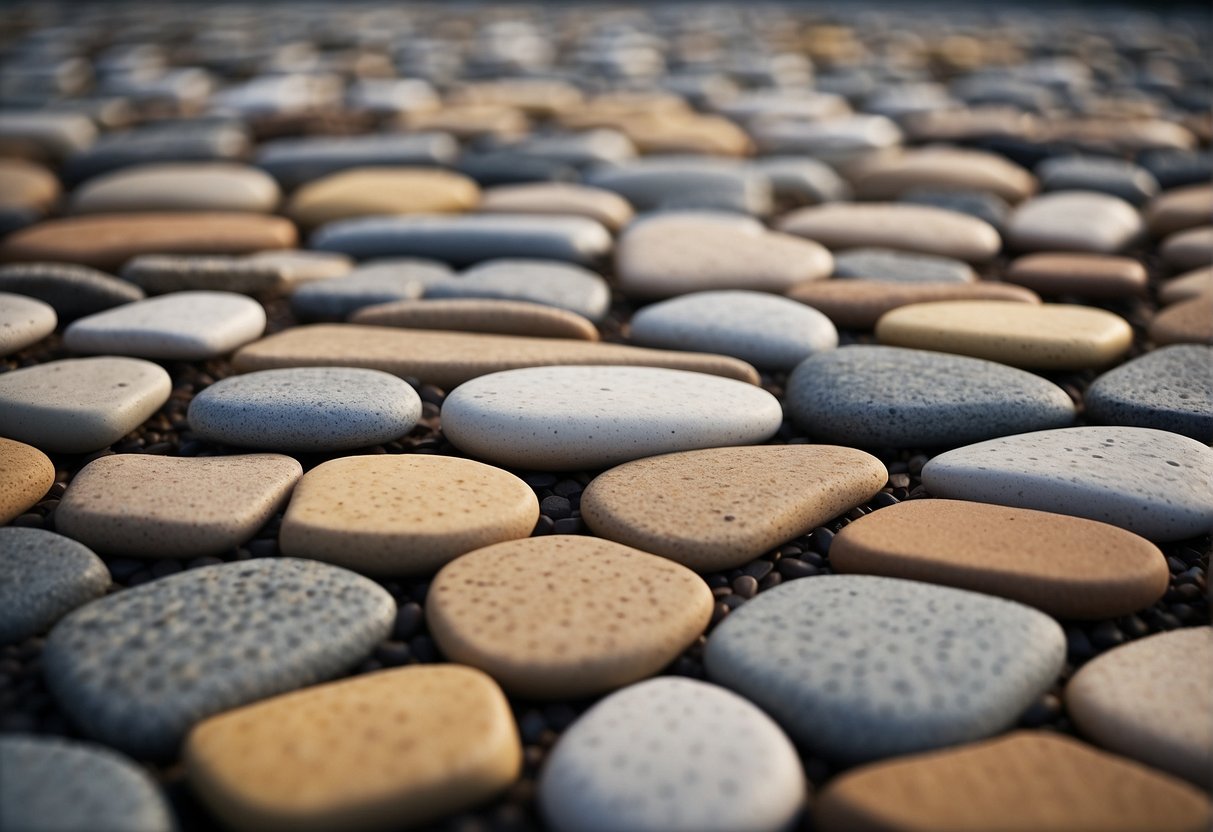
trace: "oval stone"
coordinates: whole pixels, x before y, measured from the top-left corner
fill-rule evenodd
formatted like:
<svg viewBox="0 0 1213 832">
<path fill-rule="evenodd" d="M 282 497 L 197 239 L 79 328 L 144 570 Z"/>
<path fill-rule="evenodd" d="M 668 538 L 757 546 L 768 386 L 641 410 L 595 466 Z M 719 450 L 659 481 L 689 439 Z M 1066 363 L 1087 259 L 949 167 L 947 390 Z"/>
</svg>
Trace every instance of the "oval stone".
<svg viewBox="0 0 1213 832">
<path fill-rule="evenodd" d="M 1099 376 L 1085 392 L 1085 410 L 1087 418 L 1098 423 L 1153 428 L 1182 434 L 1207 444 L 1213 441 L 1213 345 L 1175 345 L 1156 349 Z"/>
<path fill-rule="evenodd" d="M 458 213 L 470 210 L 479 202 L 480 192 L 474 181 L 458 173 L 436 168 L 379 167 L 360 167 L 331 174 L 304 184 L 292 194 L 284 212 L 303 227 L 312 228 L 328 222 L 370 215 L 390 215 Z"/>
<path fill-rule="evenodd" d="M 610 287 L 599 275 L 574 265 L 538 260 L 507 258 L 489 261 L 466 270 L 456 278 L 427 284 L 425 294 L 426 299 L 474 298 L 525 301 L 567 310 L 594 321 L 600 321 L 606 317 L 610 303 Z"/>
<path fill-rule="evenodd" d="M 1164 239 L 1159 248 L 1159 253 L 1167 264 L 1173 269 L 1182 271 L 1208 266 L 1213 259 L 1213 225 L 1206 224 L 1201 226 L 1184 230 L 1171 235 Z"/>
<path fill-rule="evenodd" d="M 900 203 L 832 203 L 795 210 L 776 223 L 779 230 L 814 240 L 833 250 L 866 247 L 876 247 L 943 256 L 975 263 L 988 261 L 998 253 L 1002 245 L 1000 234 L 988 223 L 971 216 L 935 207 Z"/>
<path fill-rule="evenodd" d="M 1162 237 L 1191 228 L 1207 224 L 1213 213 L 1213 185 L 1205 183 L 1170 189 L 1153 199 L 1146 208 L 1145 217 L 1151 233 L 1156 237 Z"/>
<path fill-rule="evenodd" d="M 909 283 L 897 281 L 863 279 L 817 281 L 800 284 L 787 292 L 789 297 L 819 310 L 829 317 L 839 328 L 872 329 L 883 314 L 893 309 L 918 303 L 958 300 L 992 300 L 1039 304 L 1039 296 L 1024 287 L 988 281 L 968 283 Z"/>
<path fill-rule="evenodd" d="M 92 178 L 73 191 L 70 206 L 72 213 L 228 211 L 263 213 L 274 212 L 281 198 L 281 192 L 275 180 L 263 171 L 253 167 L 229 162 L 177 162 L 131 166 Z"/>
<path fill-rule="evenodd" d="M 38 503 L 53 485 L 55 480 L 55 468 L 50 458 L 36 448 L 21 442 L 0 438 L 0 524 L 7 523 Z"/>
<path fill-rule="evenodd" d="M 1110 195 L 1086 191 L 1060 191 L 1037 196 L 1021 204 L 1009 218 L 1006 231 L 1008 247 L 1023 251 L 1069 251 L 1114 254 L 1126 248 L 1144 233 L 1144 223 L 1138 211 L 1128 202 Z"/>
<path fill-rule="evenodd" d="M 1083 298 L 1103 299 L 1131 297 L 1144 295 L 1147 287 L 1147 271 L 1140 261 L 1126 257 L 1077 253 L 1039 253 L 1019 257 L 1008 266 L 1005 277 L 1008 282 L 1027 287 L 1043 295 L 1071 295 Z"/>
<path fill-rule="evenodd" d="M 1159 345 L 1190 343 L 1201 344 L 1213 344 L 1213 293 L 1205 293 L 1192 298 L 1175 303 L 1161 311 L 1150 321 L 1147 332 L 1149 339 Z"/>
<path fill-rule="evenodd" d="M 451 269 L 438 261 L 419 259 L 402 258 L 371 261 L 338 280 L 315 281 L 299 287 L 290 295 L 291 311 L 304 321 L 343 321 L 360 309 L 370 306 L 421 297 L 428 286 L 445 281 L 453 276 Z"/>
<path fill-rule="evenodd" d="M 632 219 L 633 209 L 626 199 L 610 191 L 585 185 L 560 182 L 540 182 L 495 187 L 484 192 L 478 210 L 485 213 L 582 216 L 598 221 L 612 231 L 618 231 Z"/>
<path fill-rule="evenodd" d="M 18 294 L 0 292 L 0 357 L 16 352 L 36 343 L 52 333 L 57 325 L 57 316 L 53 307 L 37 299 Z"/>
<path fill-rule="evenodd" d="M 13 644 L 46 631 L 66 613 L 104 594 L 111 584 L 110 574 L 103 561 L 86 547 L 65 537 L 42 529 L 7 527 L 0 529 L 0 644 Z"/>
<path fill-rule="evenodd" d="M 0 290 L 36 298 L 52 306 L 56 312 L 60 323 L 65 324 L 87 315 L 144 298 L 144 292 L 137 286 L 86 266 L 67 263 L 35 263 L 10 264 L 0 267 Z"/>
<path fill-rule="evenodd" d="M 589 319 L 569 310 L 532 302 L 483 298 L 453 298 L 425 300 L 404 300 L 366 307 L 349 316 L 352 323 L 418 329 L 471 332 L 598 341 L 600 337 L 597 328 Z"/>
<path fill-rule="evenodd" d="M 841 252 L 835 255 L 834 277 L 906 283 L 971 283 L 977 279 L 974 269 L 963 261 L 934 255 L 918 254 L 875 248 L 858 248 Z"/>
<path fill-rule="evenodd" d="M 858 198 L 868 200 L 884 200 L 897 199 L 912 190 L 966 190 L 990 192 L 1010 202 L 1019 202 L 1032 194 L 1037 188 L 1036 178 L 1028 171 L 999 154 L 948 147 L 928 147 L 904 151 L 896 155 L 880 156 L 856 166 L 857 171 L 851 176 Z"/>
</svg>

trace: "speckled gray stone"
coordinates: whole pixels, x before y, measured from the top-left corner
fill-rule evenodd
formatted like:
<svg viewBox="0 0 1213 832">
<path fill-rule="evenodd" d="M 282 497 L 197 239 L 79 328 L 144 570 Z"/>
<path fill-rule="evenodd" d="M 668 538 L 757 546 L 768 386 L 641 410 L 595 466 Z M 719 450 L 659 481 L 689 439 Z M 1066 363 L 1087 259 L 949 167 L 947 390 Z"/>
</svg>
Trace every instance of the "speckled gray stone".
<svg viewBox="0 0 1213 832">
<path fill-rule="evenodd" d="M 709 678 L 742 694 L 774 717 L 809 752 L 846 765 L 987 738 L 1013 725 L 1022 711 L 1054 683 L 1065 662 L 1066 642 L 1062 629 L 1050 616 L 1018 603 L 953 588 L 877 576 L 835 575 L 788 583 L 768 591 L 731 613 L 711 635 L 704 656 Z"/>
<path fill-rule="evenodd" d="M 5 735 L 0 740 L 0 828 L 14 832 L 169 832 L 176 827 L 169 804 L 150 775 L 125 757 L 100 745 L 44 736 Z"/>
<path fill-rule="evenodd" d="M 499 259 L 486 262 L 465 271 L 459 277 L 430 284 L 425 291 L 426 298 L 491 298 L 526 301 L 568 310 L 594 321 L 602 320 L 609 309 L 610 289 L 601 277 L 587 270 L 573 265 L 530 259 Z"/>
<path fill-rule="evenodd" d="M 733 356 L 760 367 L 789 370 L 813 353 L 834 349 L 838 342 L 838 333 L 830 319 L 813 308 L 786 298 L 765 293 L 738 290 L 697 292 L 647 306 L 635 314 L 630 323 L 632 340 L 639 345 L 671 349 L 691 350 Z"/>
<path fill-rule="evenodd" d="M 1188 437 L 1149 428 L 1094 426 L 1044 431 L 995 439 L 952 450 L 929 460 L 922 472 L 923 483 L 932 495 L 1068 514 L 1114 524 L 1156 541 L 1178 540 L 1208 533 L 1213 526 L 1213 449 Z"/>
<path fill-rule="evenodd" d="M 834 257 L 834 277 L 918 283 L 969 283 L 977 279 L 972 267 L 962 261 L 951 258 L 876 248 L 860 248 L 836 253 Z"/>
<path fill-rule="evenodd" d="M 1091 421 L 1107 424 L 1155 428 L 1189 436 L 1203 443 L 1213 443 L 1213 346 L 1190 344 L 1162 347 L 1139 357 L 1098 377 L 1088 389 L 1085 397 L 1086 415 Z"/>
<path fill-rule="evenodd" d="M 207 716 L 332 678 L 355 666 L 390 630 L 397 610 L 391 596 L 377 584 L 342 568 L 307 560 L 277 557 L 193 569 L 114 594 L 69 614 L 52 630 L 43 651 L 44 672 L 49 688 L 68 714 L 89 735 L 138 757 L 171 758 L 189 729 Z"/>
<path fill-rule="evenodd" d="M 102 560 L 85 546 L 64 536 L 40 529 L 6 527 L 0 529 L 0 643 L 14 643 L 47 630 L 64 615 L 82 604 L 104 595 L 111 582 L 110 574 Z"/>
<path fill-rule="evenodd" d="M 718 686 L 686 678 L 663 677 L 641 682 L 610 695 L 585 713 L 564 733 L 544 763 L 537 798 L 546 821 L 557 832 L 590 832 L 694 830 L 701 832 L 776 832 L 790 828 L 806 800 L 805 776 L 794 746 L 770 717 L 741 697 Z"/>
<path fill-rule="evenodd" d="M 275 178 L 284 189 L 291 190 L 326 175 L 351 168 L 373 166 L 441 165 L 453 163 L 459 153 L 459 143 L 447 133 L 385 133 L 350 136 L 307 136 L 276 139 L 262 143 L 257 149 L 256 164 Z"/>
<path fill-rule="evenodd" d="M 797 367 L 787 382 L 785 405 L 794 421 L 817 438 L 860 447 L 917 448 L 960 445 L 1004 435 L 1069 426 L 1075 420 L 1075 406 L 1062 388 L 1031 373 L 991 361 L 930 351 L 855 344 L 829 353 L 812 356 Z"/>
<path fill-rule="evenodd" d="M 339 279 L 311 283 L 300 287 L 292 293 L 290 300 L 292 312 L 304 321 L 342 321 L 355 312 L 365 307 L 402 300 L 412 300 L 422 297 L 427 286 L 452 278 L 453 273 L 449 267 L 439 261 L 410 258 L 371 261 L 357 268 L 348 275 Z"/>
<path fill-rule="evenodd" d="M 122 269 L 122 276 L 151 294 L 198 290 L 216 290 L 252 295 L 279 295 L 296 286 L 342 276 L 354 267 L 349 258 L 336 253 L 286 250 L 278 251 L 271 250 L 248 255 L 140 255 L 127 262 Z"/>
<path fill-rule="evenodd" d="M 600 469 L 643 457 L 698 448 L 756 444 L 772 437 L 783 420 L 779 400 L 758 386 L 705 374 L 660 368 L 609 366 L 558 366 L 517 369 L 482 376 L 460 385 L 445 399 L 441 417 L 446 437 L 464 452 L 503 465 L 534 470 L 577 470 Z"/>
<path fill-rule="evenodd" d="M 8 355 L 36 343 L 54 331 L 57 321 L 55 309 L 41 300 L 18 294 L 0 292 L 0 356 Z"/>
<path fill-rule="evenodd" d="M 395 376 L 376 370 L 339 367 L 303 367 L 260 371 L 223 379 L 198 393 L 189 404 L 188 419 L 192 431 L 200 438 L 223 444 L 289 452 L 313 452 L 352 449 L 394 440 L 409 432 L 421 417 L 421 400 L 411 386 Z"/>
<path fill-rule="evenodd" d="M 41 300 L 54 308 L 61 323 L 69 323 L 78 318 L 144 298 L 144 292 L 136 286 L 90 267 L 68 263 L 30 262 L 0 266 L 0 291 L 24 295 Z"/>
<path fill-rule="evenodd" d="M 1036 166 L 1035 172 L 1044 191 L 1078 190 L 1093 191 L 1111 194 L 1135 205 L 1141 205 L 1159 192 L 1159 183 L 1152 173 L 1139 165 L 1120 159 L 1098 156 L 1064 156 L 1047 159 Z"/>
</svg>

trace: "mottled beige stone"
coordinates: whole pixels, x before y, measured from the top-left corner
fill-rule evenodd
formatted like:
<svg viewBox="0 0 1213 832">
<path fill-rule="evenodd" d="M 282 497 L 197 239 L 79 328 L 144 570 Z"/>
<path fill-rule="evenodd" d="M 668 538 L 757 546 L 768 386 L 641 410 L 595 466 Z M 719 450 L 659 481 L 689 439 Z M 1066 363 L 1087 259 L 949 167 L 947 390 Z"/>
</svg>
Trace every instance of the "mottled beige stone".
<svg viewBox="0 0 1213 832">
<path fill-rule="evenodd" d="M 478 211 L 489 213 L 515 213 L 533 215 L 564 215 L 583 216 L 597 221 L 612 231 L 618 231 L 632 219 L 633 209 L 626 199 L 610 191 L 585 185 L 557 182 L 542 182 L 516 185 L 504 185 L 485 190 Z"/>
<path fill-rule="evenodd" d="M 1189 270 L 1204 267 L 1213 263 L 1213 225 L 1206 224 L 1174 233 L 1164 239 L 1159 248 L 1159 253 L 1168 266 L 1177 270 Z"/>
<path fill-rule="evenodd" d="M 304 227 L 311 228 L 333 221 L 371 215 L 427 214 L 460 213 L 475 208 L 480 196 L 479 188 L 473 180 L 461 174 L 440 169 L 395 167 L 365 167 L 341 171 L 304 184 L 292 195 L 286 207 L 286 214 Z"/>
<path fill-rule="evenodd" d="M 1038 189 L 1036 179 L 1030 172 L 999 154 L 947 147 L 929 147 L 906 151 L 899 155 L 880 157 L 866 164 L 860 164 L 851 177 L 858 198 L 874 200 L 894 200 L 914 189 L 939 191 L 956 190 L 972 190 L 992 193 L 1010 202 L 1020 202 Z"/>
<path fill-rule="evenodd" d="M 36 448 L 10 439 L 0 438 L 0 524 L 7 523 L 33 506 L 43 498 L 54 483 L 56 470 L 50 459 Z"/>
<path fill-rule="evenodd" d="M 453 299 L 405 300 L 365 307 L 349 317 L 350 323 L 418 329 L 489 333 L 535 337 L 545 337 L 597 341 L 600 335 L 591 321 L 571 311 L 535 303 L 497 299 L 458 298 Z"/>
</svg>

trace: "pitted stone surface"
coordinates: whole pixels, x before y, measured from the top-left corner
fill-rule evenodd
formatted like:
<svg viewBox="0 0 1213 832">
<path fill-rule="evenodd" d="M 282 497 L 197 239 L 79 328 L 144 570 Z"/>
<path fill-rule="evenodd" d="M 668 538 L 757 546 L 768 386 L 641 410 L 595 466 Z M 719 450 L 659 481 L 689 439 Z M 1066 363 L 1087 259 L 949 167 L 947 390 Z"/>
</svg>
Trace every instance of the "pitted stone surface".
<svg viewBox="0 0 1213 832">
<path fill-rule="evenodd" d="M 0 524 L 7 523 L 40 501 L 55 482 L 55 468 L 49 457 L 36 448 L 21 442 L 0 438 Z"/>
<path fill-rule="evenodd" d="M 110 575 L 103 561 L 86 547 L 61 535 L 40 529 L 6 527 L 0 529 L 0 644 L 16 643 L 45 631 L 64 615 L 85 603 L 104 595 L 111 582 Z"/>
<path fill-rule="evenodd" d="M 1185 435 L 1207 444 L 1213 441 L 1213 346 L 1193 345 L 1168 346 L 1156 349 L 1103 374 L 1092 383 L 1085 395 L 1086 416 L 1090 421 L 1106 424 L 1155 428 Z"/>
<path fill-rule="evenodd" d="M 136 286 L 86 266 L 67 263 L 45 263 L 31 262 L 0 266 L 0 291 L 24 295 L 43 301 L 54 308 L 60 322 L 65 324 L 87 315 L 145 298 L 144 292 Z"/>
</svg>

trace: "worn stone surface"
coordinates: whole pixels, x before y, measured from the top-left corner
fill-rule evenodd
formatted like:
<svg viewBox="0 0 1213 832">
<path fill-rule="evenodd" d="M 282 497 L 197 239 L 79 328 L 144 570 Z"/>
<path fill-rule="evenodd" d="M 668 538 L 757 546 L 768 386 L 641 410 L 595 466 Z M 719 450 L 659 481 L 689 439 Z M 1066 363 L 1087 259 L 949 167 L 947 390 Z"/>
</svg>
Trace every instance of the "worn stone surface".
<svg viewBox="0 0 1213 832">
<path fill-rule="evenodd" d="M 8 439 L 0 438 L 0 524 L 7 523 L 40 501 L 54 483 L 55 469 L 50 459 L 38 449 L 26 444 Z"/>
<path fill-rule="evenodd" d="M 957 190 L 973 190 L 990 192 L 1010 202 L 1019 202 L 1032 194 L 1037 188 L 1036 178 L 1028 171 L 999 154 L 945 147 L 912 149 L 889 157 L 879 157 L 866 164 L 861 164 L 852 179 L 858 197 L 867 200 L 884 200 L 895 199 L 914 189 Z"/>
<path fill-rule="evenodd" d="M 1208 266 L 1213 259 L 1213 225 L 1207 224 L 1174 233 L 1163 240 L 1159 249 L 1160 254 L 1167 265 L 1176 270 L 1188 270 Z"/>
<path fill-rule="evenodd" d="M 136 286 L 86 266 L 66 263 L 46 263 L 30 262 L 0 266 L 0 291 L 23 295 L 43 301 L 55 309 L 59 322 L 65 324 L 87 315 L 144 298 L 144 292 Z"/>
<path fill-rule="evenodd" d="M 1179 344 L 1213 344 L 1213 293 L 1204 293 L 1183 301 L 1177 302 L 1158 313 L 1150 322 L 1147 330 L 1149 339 L 1158 345 Z"/>
<path fill-rule="evenodd" d="M 0 644 L 16 643 L 47 630 L 64 615 L 79 606 L 103 595 L 110 585 L 110 574 L 103 561 L 83 545 L 57 534 L 41 529 L 6 527 L 0 529 L 0 606 Z"/>
<path fill-rule="evenodd" d="M 449 299 L 404 300 L 364 307 L 350 316 L 351 323 L 417 329 L 488 333 L 529 337 L 546 337 L 595 341 L 601 340 L 598 331 L 590 320 L 572 311 L 532 302 L 484 298 L 453 298 Z"/>
<path fill-rule="evenodd" d="M 1101 375 L 1087 390 L 1084 401 L 1087 418 L 1096 423 L 1155 428 L 1185 435 L 1205 443 L 1213 442 L 1213 346 L 1197 345 L 1176 345 L 1156 349 Z"/>
<path fill-rule="evenodd" d="M 618 231 L 630 222 L 634 213 L 630 204 L 620 195 L 604 189 L 579 184 L 554 182 L 498 186 L 485 191 L 477 209 L 482 212 L 492 213 L 570 216 L 582 216 L 595 220 L 612 231 Z"/>
<path fill-rule="evenodd" d="M 69 210 L 75 214 L 130 212 L 174 212 L 219 211 L 269 213 L 277 209 L 282 194 L 274 179 L 259 169 L 230 162 L 169 162 L 131 166 L 90 179 L 72 192 Z"/>
<path fill-rule="evenodd" d="M 1147 272 L 1141 262 L 1133 258 L 1105 255 L 1074 253 L 1039 253 L 1019 257 L 1008 266 L 1003 278 L 1008 282 L 1027 287 L 1043 295 L 1070 295 L 1082 298 L 1111 299 L 1145 295 L 1147 285 Z"/>
<path fill-rule="evenodd" d="M 1128 202 L 1110 195 L 1087 191 L 1061 191 L 1037 196 L 1021 204 L 1009 219 L 1006 233 L 1008 247 L 1022 251 L 1066 251 L 1117 254 L 1143 235 L 1145 228 L 1141 215 Z"/>
<path fill-rule="evenodd" d="M 424 294 L 426 287 L 449 279 L 453 274 L 449 267 L 437 261 L 421 259 L 402 258 L 372 261 L 360 266 L 352 272 L 338 280 L 316 281 L 296 288 L 291 295 L 291 308 L 296 316 L 305 321 L 342 321 L 364 307 L 401 300 L 417 299 Z"/>
<path fill-rule="evenodd" d="M 985 281 L 970 283 L 913 283 L 880 280 L 827 280 L 799 284 L 787 292 L 788 297 L 817 309 L 825 314 L 840 328 L 871 329 L 885 312 L 911 304 L 958 300 L 992 300 L 1039 304 L 1039 296 L 1025 288 L 1008 284 Z"/>
<path fill-rule="evenodd" d="M 281 294 L 300 284 L 343 276 L 353 268 L 352 262 L 342 254 L 283 250 L 240 256 L 141 255 L 128 262 L 122 271 L 123 278 L 139 286 L 150 294 L 200 290 L 213 290 L 260 296 Z"/>
<path fill-rule="evenodd" d="M 987 262 L 999 252 L 1002 243 L 998 232 L 987 223 L 974 217 L 939 208 L 901 203 L 832 203 L 797 210 L 781 218 L 777 225 L 779 230 L 814 240 L 833 250 L 869 247 L 877 247 L 949 257 L 975 263 Z"/>
<path fill-rule="evenodd" d="M 472 298 L 523 301 L 542 304 L 569 311 L 596 322 L 606 318 L 610 303 L 610 288 L 603 278 L 589 270 L 570 264 L 522 258 L 503 258 L 485 262 L 464 271 L 457 278 L 428 282 L 425 289 L 425 299 Z"/>
<path fill-rule="evenodd" d="M 835 257 L 834 277 L 909 283 L 970 283 L 977 279 L 975 272 L 967 263 L 951 258 L 876 248 L 860 248 L 839 252 Z"/>
<path fill-rule="evenodd" d="M 57 324 L 57 316 L 53 307 L 40 300 L 23 295 L 0 292 L 0 356 L 9 355 L 36 343 L 53 332 Z"/>
<path fill-rule="evenodd" d="M 285 214 L 304 228 L 313 228 L 332 221 L 373 215 L 434 214 L 459 213 L 473 209 L 480 200 L 480 191 L 475 182 L 462 174 L 435 168 L 367 167 L 341 171 L 306 183 L 292 194 L 285 208 Z"/>
<path fill-rule="evenodd" d="M 1154 198 L 1146 207 L 1145 218 L 1151 234 L 1162 237 L 1181 231 L 1207 224 L 1213 214 L 1213 184 L 1197 184 L 1168 190 Z"/>
</svg>

